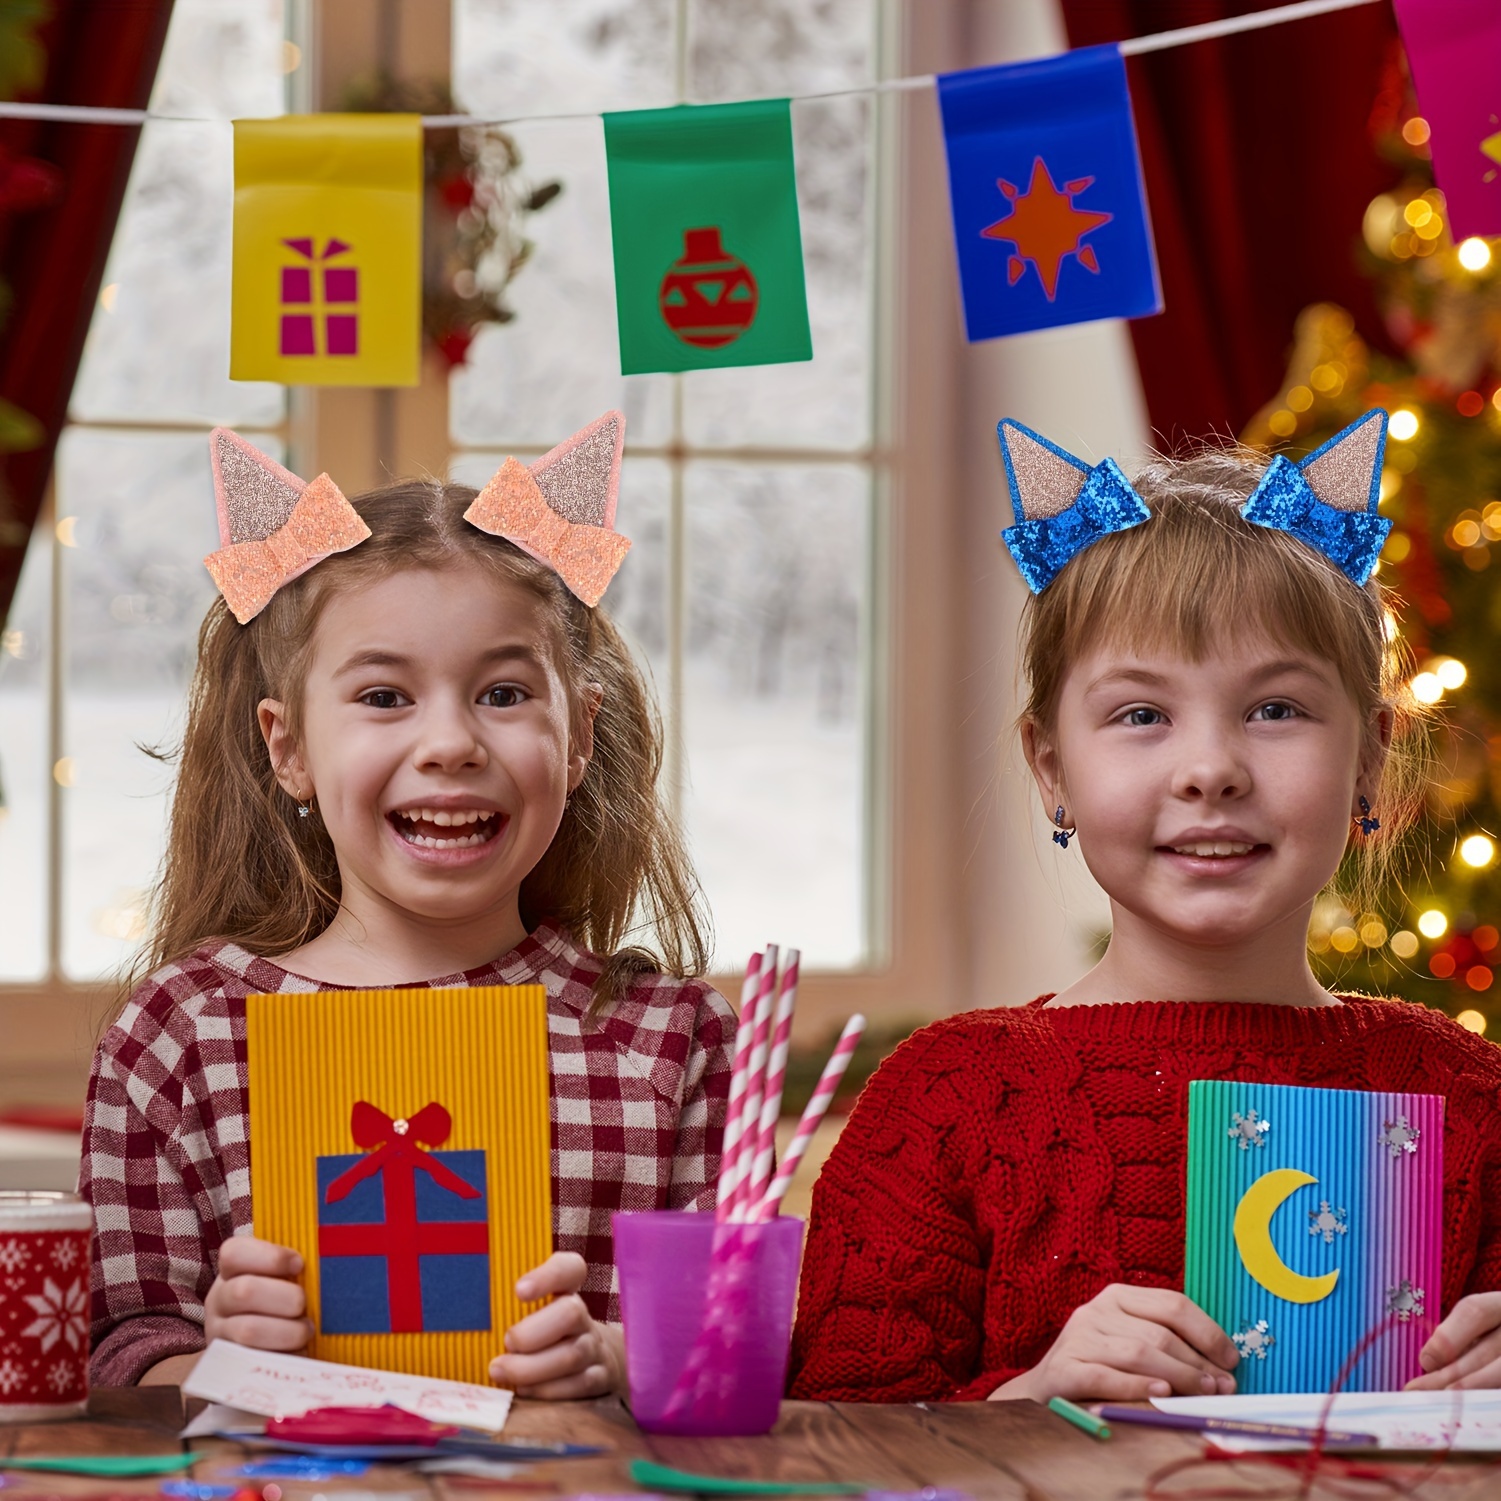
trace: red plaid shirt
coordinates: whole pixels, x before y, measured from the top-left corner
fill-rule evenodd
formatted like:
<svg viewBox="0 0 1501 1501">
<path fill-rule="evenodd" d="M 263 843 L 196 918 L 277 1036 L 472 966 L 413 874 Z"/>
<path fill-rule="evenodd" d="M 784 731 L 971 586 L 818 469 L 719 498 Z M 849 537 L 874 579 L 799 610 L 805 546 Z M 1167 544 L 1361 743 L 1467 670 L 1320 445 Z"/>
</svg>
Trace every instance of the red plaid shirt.
<svg viewBox="0 0 1501 1501">
<path fill-rule="evenodd" d="M 80 1184 L 96 1215 L 92 1276 L 92 1381 L 101 1385 L 130 1385 L 161 1358 L 203 1349 L 204 1303 L 225 1237 L 250 1233 L 252 1224 L 245 998 L 248 994 L 305 992 L 325 988 L 229 943 L 212 943 L 144 980 L 97 1050 L 89 1089 Z M 543 924 L 510 953 L 477 970 L 431 980 L 428 987 L 541 984 L 547 991 L 551 1064 L 552 1182 L 555 1247 L 579 1252 L 589 1265 L 583 1296 L 594 1318 L 620 1320 L 610 1216 L 614 1210 L 707 1209 L 713 1206 L 736 1020 L 727 1002 L 705 983 L 648 975 L 592 1022 L 585 1019 L 601 964 L 554 925 Z"/>
</svg>

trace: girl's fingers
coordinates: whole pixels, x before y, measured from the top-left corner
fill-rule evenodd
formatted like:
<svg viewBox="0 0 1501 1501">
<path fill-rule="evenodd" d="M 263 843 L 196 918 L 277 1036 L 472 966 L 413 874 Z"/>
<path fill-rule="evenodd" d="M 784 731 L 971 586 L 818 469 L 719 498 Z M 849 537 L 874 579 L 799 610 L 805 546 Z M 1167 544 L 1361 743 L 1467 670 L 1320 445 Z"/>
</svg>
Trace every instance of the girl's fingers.
<svg viewBox="0 0 1501 1501">
<path fill-rule="evenodd" d="M 1225 1370 L 1232 1370 L 1239 1361 L 1239 1353 L 1227 1334 L 1202 1310 L 1183 1294 L 1163 1289 L 1133 1287 L 1123 1285 L 1119 1287 L 1118 1305 L 1128 1314 L 1169 1328 L 1197 1352 Z"/>
<path fill-rule="evenodd" d="M 1106 1336 L 1097 1347 L 1092 1364 L 1113 1369 L 1122 1373 L 1167 1383 L 1173 1393 L 1180 1395 L 1208 1395 L 1217 1393 L 1218 1387 L 1214 1371 L 1206 1371 L 1202 1359 L 1196 1356 L 1183 1360 L 1155 1346 L 1150 1337 L 1122 1336 Z"/>
<path fill-rule="evenodd" d="M 1456 1362 L 1476 1341 L 1501 1325 L 1501 1293 L 1474 1294 L 1462 1298 L 1429 1338 L 1420 1353 L 1420 1362 L 1426 1372 L 1433 1373 Z"/>
<path fill-rule="evenodd" d="M 208 1304 L 214 1314 L 224 1319 L 240 1315 L 262 1315 L 286 1319 L 300 1319 L 306 1311 L 305 1292 L 299 1284 L 272 1277 L 255 1275 L 240 1275 L 227 1280 L 219 1278 L 210 1290 Z"/>
<path fill-rule="evenodd" d="M 1467 1390 L 1487 1390 L 1501 1387 L 1501 1358 L 1493 1358 L 1490 1362 L 1464 1376 L 1454 1383 L 1455 1388 Z"/>
<path fill-rule="evenodd" d="M 1171 1394 L 1170 1384 L 1142 1373 L 1120 1370 L 1108 1365 L 1091 1362 L 1070 1362 L 1049 1387 L 1053 1394 L 1070 1400 L 1137 1401 Z"/>
<path fill-rule="evenodd" d="M 512 1351 L 493 1359 L 490 1369 L 492 1379 L 520 1391 L 527 1391 L 544 1384 L 573 1377 L 599 1362 L 598 1342 L 589 1335 L 581 1335 L 569 1340 L 554 1343 L 536 1353 L 520 1354 Z"/>
<path fill-rule="evenodd" d="M 250 1315 L 242 1315 L 221 1320 L 214 1335 L 251 1348 L 294 1353 L 305 1348 L 311 1335 L 311 1326 L 307 1321 Z"/>
<path fill-rule="evenodd" d="M 533 1301 L 544 1297 L 565 1295 L 579 1292 L 584 1284 L 587 1268 L 583 1256 L 573 1252 L 556 1252 L 543 1263 L 524 1274 L 516 1284 L 516 1295 L 524 1301 Z"/>
<path fill-rule="evenodd" d="M 282 1278 L 295 1278 L 303 1272 L 303 1258 L 293 1249 L 250 1236 L 233 1236 L 222 1243 L 219 1253 L 218 1277 L 227 1280 L 246 1275 Z"/>
<path fill-rule="evenodd" d="M 596 1364 L 574 1376 L 558 1380 L 546 1382 L 534 1387 L 517 1388 L 517 1395 L 539 1400 L 577 1400 L 610 1394 L 611 1387 L 609 1374 L 605 1366 Z"/>
<path fill-rule="evenodd" d="M 1416 1389 L 1443 1389 L 1454 1386 L 1467 1386 L 1472 1384 L 1468 1378 L 1484 1370 L 1501 1358 L 1501 1331 L 1493 1331 L 1468 1349 L 1457 1359 L 1425 1375 L 1412 1384 Z M 1479 1382 L 1474 1385 L 1489 1386 L 1490 1382 Z"/>
<path fill-rule="evenodd" d="M 547 1349 L 562 1341 L 585 1335 L 592 1327 L 592 1321 L 581 1299 L 576 1294 L 558 1300 L 519 1321 L 505 1333 L 504 1348 L 510 1354 L 529 1354 Z"/>
</svg>

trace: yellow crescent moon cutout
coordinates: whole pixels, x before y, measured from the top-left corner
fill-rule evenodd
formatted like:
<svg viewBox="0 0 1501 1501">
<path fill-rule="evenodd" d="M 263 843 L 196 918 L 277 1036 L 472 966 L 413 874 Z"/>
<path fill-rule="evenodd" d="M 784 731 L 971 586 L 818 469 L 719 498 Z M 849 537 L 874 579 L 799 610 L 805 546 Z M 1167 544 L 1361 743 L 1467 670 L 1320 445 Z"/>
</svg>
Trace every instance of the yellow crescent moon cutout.
<svg viewBox="0 0 1501 1501">
<path fill-rule="evenodd" d="M 1233 1232 L 1238 1251 L 1248 1273 L 1257 1283 L 1276 1296 L 1290 1302 L 1304 1304 L 1320 1301 L 1332 1293 L 1340 1275 L 1338 1268 L 1318 1277 L 1309 1277 L 1295 1272 L 1282 1260 L 1271 1239 L 1270 1222 L 1277 1209 L 1300 1187 L 1318 1182 L 1316 1178 L 1296 1169 L 1284 1168 L 1268 1172 L 1254 1182 L 1241 1198 L 1234 1217 Z"/>
</svg>

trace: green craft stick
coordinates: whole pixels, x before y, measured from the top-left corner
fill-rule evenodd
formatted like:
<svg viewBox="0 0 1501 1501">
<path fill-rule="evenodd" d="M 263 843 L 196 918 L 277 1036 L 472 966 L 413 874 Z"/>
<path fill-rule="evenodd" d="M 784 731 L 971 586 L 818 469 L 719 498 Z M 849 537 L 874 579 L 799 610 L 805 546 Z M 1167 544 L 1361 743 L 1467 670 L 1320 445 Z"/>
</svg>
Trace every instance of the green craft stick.
<svg viewBox="0 0 1501 1501">
<path fill-rule="evenodd" d="M 0 1458 L 0 1468 L 76 1475 L 101 1478 L 128 1478 L 169 1474 L 187 1469 L 204 1457 L 196 1452 L 146 1456 L 44 1456 L 17 1458 Z"/>
<path fill-rule="evenodd" d="M 1107 1424 L 1090 1412 L 1061 1397 L 1055 1396 L 1048 1403 L 1049 1410 L 1098 1440 L 1108 1440 L 1111 1436 L 1111 1430 Z"/>
<path fill-rule="evenodd" d="M 706 1495 L 785 1496 L 808 1494 L 833 1495 L 862 1495 L 873 1487 L 863 1484 L 824 1482 L 784 1482 L 737 1479 L 694 1474 L 644 1460 L 631 1461 L 630 1474 L 633 1481 L 646 1487 L 664 1491 L 694 1493 Z"/>
</svg>

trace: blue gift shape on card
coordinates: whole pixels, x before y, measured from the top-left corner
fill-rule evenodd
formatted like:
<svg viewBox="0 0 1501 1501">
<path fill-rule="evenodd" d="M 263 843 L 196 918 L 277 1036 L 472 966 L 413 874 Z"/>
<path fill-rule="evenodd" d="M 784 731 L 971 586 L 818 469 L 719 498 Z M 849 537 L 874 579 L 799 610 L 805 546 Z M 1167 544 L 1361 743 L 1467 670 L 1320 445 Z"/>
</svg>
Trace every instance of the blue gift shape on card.
<svg viewBox="0 0 1501 1501">
<path fill-rule="evenodd" d="M 951 207 L 968 339 L 975 341 L 1029 330 L 1113 317 L 1135 317 L 1162 311 L 1162 300 L 1124 63 L 1114 45 L 1078 49 L 1054 58 L 940 75 L 938 85 L 950 181 Z"/>
<path fill-rule="evenodd" d="M 362 1177 L 335 1202 L 329 1203 L 330 1187 L 369 1159 L 362 1153 L 317 1157 L 320 1301 L 320 1332 L 330 1334 L 490 1330 L 491 1326 L 486 1154 L 482 1149 L 422 1152 L 441 1172 L 412 1172 L 410 1213 L 389 1214 L 384 1172 Z M 471 1192 L 466 1196 L 436 1180 L 449 1174 Z"/>
</svg>

